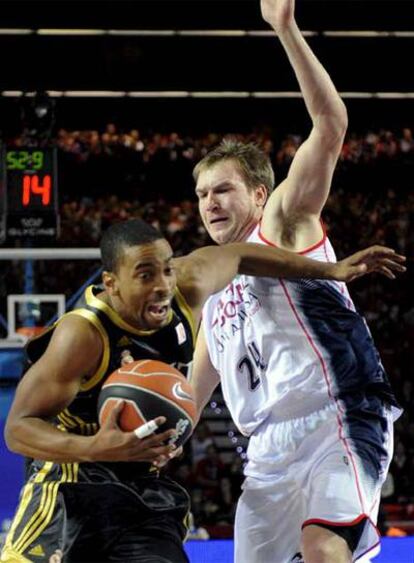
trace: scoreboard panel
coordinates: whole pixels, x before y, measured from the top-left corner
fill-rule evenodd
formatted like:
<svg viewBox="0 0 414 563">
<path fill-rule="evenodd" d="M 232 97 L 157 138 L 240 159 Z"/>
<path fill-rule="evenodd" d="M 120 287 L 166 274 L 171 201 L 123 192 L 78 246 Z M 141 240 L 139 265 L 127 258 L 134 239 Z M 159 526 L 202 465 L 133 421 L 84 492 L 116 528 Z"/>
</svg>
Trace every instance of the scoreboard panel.
<svg viewBox="0 0 414 563">
<path fill-rule="evenodd" d="M 59 233 L 58 199 L 57 178 L 57 155 L 56 148 L 50 147 L 43 148 L 35 147 L 29 147 L 9 148 L 5 147 L 2 151 L 2 160 L 5 226 L 5 233 L 8 238 L 28 240 L 35 240 L 39 238 L 56 238 Z"/>
</svg>

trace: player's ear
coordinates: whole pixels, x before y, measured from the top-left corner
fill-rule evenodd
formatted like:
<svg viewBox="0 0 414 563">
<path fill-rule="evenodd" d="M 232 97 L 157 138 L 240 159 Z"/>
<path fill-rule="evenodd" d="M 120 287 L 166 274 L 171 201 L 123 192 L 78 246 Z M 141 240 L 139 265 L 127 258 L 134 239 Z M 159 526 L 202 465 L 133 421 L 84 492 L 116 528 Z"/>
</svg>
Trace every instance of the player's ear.
<svg viewBox="0 0 414 563">
<path fill-rule="evenodd" d="M 102 275 L 102 279 L 105 289 L 109 295 L 118 295 L 119 292 L 118 287 L 117 278 L 115 274 L 113 272 L 103 271 Z"/>
<path fill-rule="evenodd" d="M 254 188 L 255 194 L 255 198 L 256 204 L 260 207 L 264 207 L 268 197 L 268 192 L 264 184 L 260 184 Z"/>
</svg>

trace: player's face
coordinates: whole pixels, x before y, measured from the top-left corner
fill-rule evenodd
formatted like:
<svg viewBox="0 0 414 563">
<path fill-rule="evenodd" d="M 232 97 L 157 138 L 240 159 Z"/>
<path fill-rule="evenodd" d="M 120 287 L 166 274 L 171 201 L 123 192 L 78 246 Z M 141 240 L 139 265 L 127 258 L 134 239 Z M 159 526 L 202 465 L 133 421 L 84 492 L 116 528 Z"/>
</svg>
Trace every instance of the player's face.
<svg viewBox="0 0 414 563">
<path fill-rule="evenodd" d="M 172 250 L 168 242 L 164 238 L 151 243 L 125 248 L 121 257 L 115 274 L 112 301 L 121 317 L 128 323 L 141 330 L 151 330 L 158 329 L 169 323 L 171 316 L 171 303 L 176 286 L 176 277 L 172 264 Z"/>
<path fill-rule="evenodd" d="M 199 203 L 199 210 L 204 225 L 212 239 L 219 244 L 245 240 L 251 231 L 260 219 L 266 199 L 266 191 L 263 185 L 253 189 L 249 189 L 236 162 L 232 160 L 225 160 L 214 165 L 210 168 L 201 171 L 197 180 L 196 191 Z"/>
</svg>

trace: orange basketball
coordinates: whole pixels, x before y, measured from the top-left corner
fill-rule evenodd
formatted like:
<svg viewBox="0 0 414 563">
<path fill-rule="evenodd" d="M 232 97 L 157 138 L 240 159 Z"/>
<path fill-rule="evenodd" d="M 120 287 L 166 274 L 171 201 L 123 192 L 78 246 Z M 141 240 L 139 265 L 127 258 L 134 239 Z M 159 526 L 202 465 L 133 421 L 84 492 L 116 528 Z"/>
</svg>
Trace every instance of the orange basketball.
<svg viewBox="0 0 414 563">
<path fill-rule="evenodd" d="M 173 427 L 177 431 L 172 441 L 178 446 L 183 444 L 192 433 L 196 412 L 195 400 L 191 386 L 184 376 L 175 368 L 168 364 L 153 360 L 139 360 L 126 365 L 119 368 L 108 377 L 102 387 L 98 400 L 98 412 L 100 425 L 105 420 L 111 410 L 119 400 L 124 400 L 124 406 L 118 421 L 121 428 L 125 431 L 132 431 L 154 418 L 160 416 L 165 416 L 167 420 L 156 432 L 162 432 Z"/>
</svg>

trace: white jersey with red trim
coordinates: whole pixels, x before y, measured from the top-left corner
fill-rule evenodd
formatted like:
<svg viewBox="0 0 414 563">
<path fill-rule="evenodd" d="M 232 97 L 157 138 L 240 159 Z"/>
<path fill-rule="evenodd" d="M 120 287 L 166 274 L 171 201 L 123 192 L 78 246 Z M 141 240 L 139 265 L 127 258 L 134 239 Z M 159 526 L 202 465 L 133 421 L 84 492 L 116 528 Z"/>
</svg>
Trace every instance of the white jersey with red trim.
<svg viewBox="0 0 414 563">
<path fill-rule="evenodd" d="M 344 283 L 327 280 L 283 279 L 261 278 L 239 275 L 225 289 L 209 298 L 203 310 L 203 320 L 207 344 L 212 364 L 220 375 L 223 394 L 234 421 L 243 434 L 249 435 L 271 414 L 282 420 L 304 416 L 321 408 L 330 402 L 346 398 L 355 389 L 374 388 L 393 400 L 386 375 L 364 319 L 357 313 Z M 325 233 L 321 242 L 301 253 L 321 261 L 336 261 L 335 253 Z M 261 235 L 259 224 L 249 237 L 248 242 L 268 244 Z"/>
</svg>

